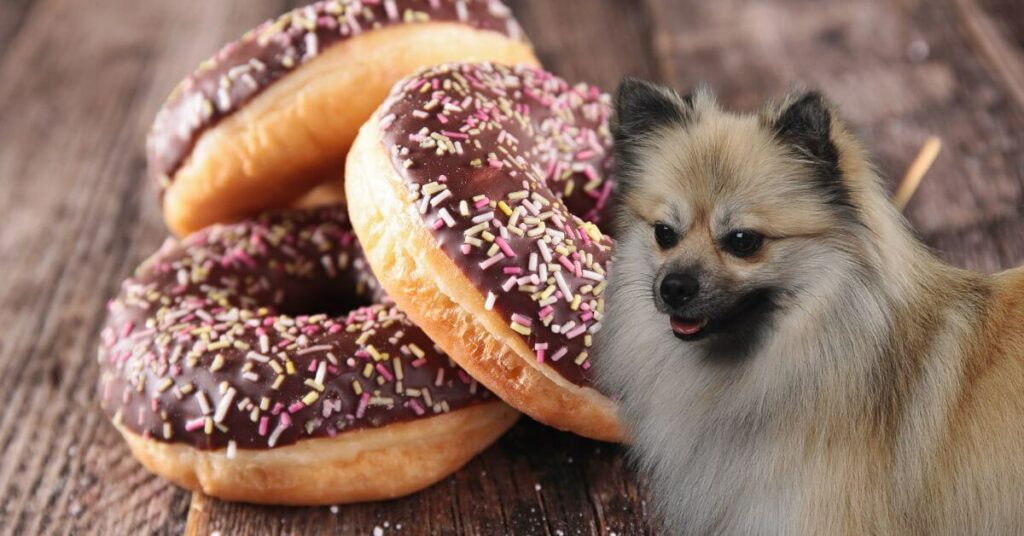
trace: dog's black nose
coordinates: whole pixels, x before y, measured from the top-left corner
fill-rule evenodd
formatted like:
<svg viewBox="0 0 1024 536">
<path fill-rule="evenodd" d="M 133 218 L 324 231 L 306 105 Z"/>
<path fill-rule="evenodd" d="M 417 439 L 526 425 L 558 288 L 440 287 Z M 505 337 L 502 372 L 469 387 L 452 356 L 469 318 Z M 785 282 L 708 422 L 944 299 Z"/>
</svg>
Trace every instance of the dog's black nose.
<svg viewBox="0 0 1024 536">
<path fill-rule="evenodd" d="M 685 304 L 697 295 L 699 288 L 699 283 L 697 279 L 691 275 L 679 273 L 674 273 L 666 276 L 663 280 L 660 287 L 660 292 L 663 300 L 669 307 L 678 307 Z"/>
</svg>

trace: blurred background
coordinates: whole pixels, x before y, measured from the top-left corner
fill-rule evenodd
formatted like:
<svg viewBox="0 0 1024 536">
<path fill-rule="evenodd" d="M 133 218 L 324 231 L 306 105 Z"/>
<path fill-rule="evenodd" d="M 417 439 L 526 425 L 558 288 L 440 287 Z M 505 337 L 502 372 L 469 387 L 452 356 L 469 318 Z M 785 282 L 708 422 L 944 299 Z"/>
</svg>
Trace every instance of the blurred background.
<svg viewBox="0 0 1024 536">
<path fill-rule="evenodd" d="M 143 472 L 96 407 L 94 352 L 106 302 L 121 280 L 165 238 L 153 185 L 144 180 L 143 138 L 157 108 L 174 85 L 214 51 L 258 23 L 302 2 L 275 0 L 0 0 L 0 528 L 13 532 L 179 533 L 306 532 L 323 527 L 346 533 L 401 533 L 634 534 L 652 532 L 643 483 L 634 480 L 618 448 L 573 438 L 527 422 L 454 477 L 412 498 L 386 503 L 330 509 L 261 509 L 221 504 L 185 493 Z M 611 92 L 624 74 L 664 81 L 684 91 L 700 80 L 708 81 L 727 106 L 747 111 L 795 86 L 818 87 L 836 102 L 872 152 L 892 187 L 929 136 L 941 137 L 944 149 L 905 212 L 924 240 L 952 263 L 989 272 L 1024 264 L 1024 145 L 1024 4 L 1017 0 L 716 0 L 512 0 L 511 5 L 549 69 L 573 81 L 593 82 Z"/>
</svg>

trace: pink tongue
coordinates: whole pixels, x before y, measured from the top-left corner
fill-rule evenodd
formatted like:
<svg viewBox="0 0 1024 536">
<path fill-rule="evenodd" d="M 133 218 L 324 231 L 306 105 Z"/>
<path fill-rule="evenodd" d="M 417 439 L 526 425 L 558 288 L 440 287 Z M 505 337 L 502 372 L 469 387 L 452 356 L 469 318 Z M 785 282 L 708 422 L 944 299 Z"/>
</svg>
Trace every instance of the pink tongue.
<svg viewBox="0 0 1024 536">
<path fill-rule="evenodd" d="M 700 331 L 704 325 L 704 321 L 688 321 L 674 317 L 673 316 L 670 320 L 672 328 L 675 332 L 684 335 L 693 335 Z"/>
</svg>

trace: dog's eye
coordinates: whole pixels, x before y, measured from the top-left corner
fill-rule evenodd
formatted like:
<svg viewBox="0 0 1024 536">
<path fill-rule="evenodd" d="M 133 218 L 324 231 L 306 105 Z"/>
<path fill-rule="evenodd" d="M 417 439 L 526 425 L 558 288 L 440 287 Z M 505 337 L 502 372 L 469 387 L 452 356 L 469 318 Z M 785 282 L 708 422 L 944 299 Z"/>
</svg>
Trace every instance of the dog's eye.
<svg viewBox="0 0 1024 536">
<path fill-rule="evenodd" d="M 757 252 L 761 247 L 763 243 L 763 237 L 759 234 L 753 231 L 747 230 L 737 230 L 729 233 L 724 239 L 722 243 L 724 249 L 729 253 L 737 257 L 747 257 Z"/>
<path fill-rule="evenodd" d="M 654 225 L 655 237 L 660 248 L 664 249 L 668 249 L 676 245 L 679 239 L 678 233 L 668 225 L 661 223 L 657 223 Z"/>
</svg>

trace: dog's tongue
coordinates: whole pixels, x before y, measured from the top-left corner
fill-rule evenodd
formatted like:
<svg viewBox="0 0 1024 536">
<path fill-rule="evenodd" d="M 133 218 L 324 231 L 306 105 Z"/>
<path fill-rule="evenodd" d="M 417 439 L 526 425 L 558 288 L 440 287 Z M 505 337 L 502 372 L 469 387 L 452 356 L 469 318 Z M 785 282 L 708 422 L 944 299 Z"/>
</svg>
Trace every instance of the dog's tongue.
<svg viewBox="0 0 1024 536">
<path fill-rule="evenodd" d="M 699 332 L 707 323 L 706 319 L 697 320 L 685 319 L 673 316 L 670 320 L 673 331 L 682 335 L 693 335 Z"/>
</svg>

